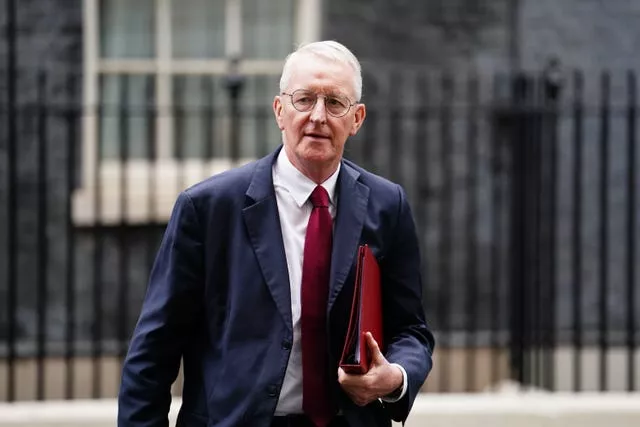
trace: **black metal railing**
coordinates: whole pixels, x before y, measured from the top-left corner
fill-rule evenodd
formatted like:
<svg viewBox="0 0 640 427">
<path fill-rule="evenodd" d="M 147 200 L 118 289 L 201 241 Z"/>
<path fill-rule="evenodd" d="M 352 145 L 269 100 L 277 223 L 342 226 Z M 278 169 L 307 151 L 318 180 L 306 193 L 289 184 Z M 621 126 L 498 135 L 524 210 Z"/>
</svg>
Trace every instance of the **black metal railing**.
<svg viewBox="0 0 640 427">
<path fill-rule="evenodd" d="M 347 143 L 346 157 L 403 185 L 409 194 L 419 232 L 425 278 L 424 306 L 438 341 L 435 370 L 424 388 L 429 391 L 476 391 L 508 380 L 552 390 L 638 390 L 638 382 L 638 260 L 638 179 L 636 73 L 591 75 L 575 72 L 559 83 L 538 75 L 476 76 L 381 71 L 365 76 L 367 115 L 363 131 Z M 147 101 L 135 106 L 127 101 L 138 77 L 121 76 L 116 89 L 120 102 L 82 105 L 81 76 L 21 69 L 0 111 L 0 301 L 0 401 L 114 396 L 121 362 L 144 295 L 148 274 L 176 192 L 214 172 L 266 154 L 281 142 L 269 105 L 252 101 L 235 78 L 224 87 L 202 75 L 201 87 L 213 96 L 201 105 L 155 106 L 152 78 L 138 86 Z M 15 89 L 26 85 L 32 89 L 26 94 Z"/>
</svg>

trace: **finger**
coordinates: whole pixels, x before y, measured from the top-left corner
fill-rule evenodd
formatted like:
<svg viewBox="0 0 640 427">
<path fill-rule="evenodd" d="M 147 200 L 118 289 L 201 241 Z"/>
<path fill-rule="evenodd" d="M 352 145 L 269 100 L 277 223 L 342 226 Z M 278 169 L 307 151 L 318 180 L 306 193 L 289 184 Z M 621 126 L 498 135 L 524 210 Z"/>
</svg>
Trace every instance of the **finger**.
<svg viewBox="0 0 640 427">
<path fill-rule="evenodd" d="M 338 382 L 342 385 L 347 378 L 347 375 L 345 371 L 341 368 L 339 366 L 338 373 Z"/>
<path fill-rule="evenodd" d="M 368 346 L 371 352 L 372 357 L 372 361 L 376 364 L 384 363 L 386 360 L 382 354 L 376 341 L 370 332 L 367 332 L 366 335 Z"/>
</svg>

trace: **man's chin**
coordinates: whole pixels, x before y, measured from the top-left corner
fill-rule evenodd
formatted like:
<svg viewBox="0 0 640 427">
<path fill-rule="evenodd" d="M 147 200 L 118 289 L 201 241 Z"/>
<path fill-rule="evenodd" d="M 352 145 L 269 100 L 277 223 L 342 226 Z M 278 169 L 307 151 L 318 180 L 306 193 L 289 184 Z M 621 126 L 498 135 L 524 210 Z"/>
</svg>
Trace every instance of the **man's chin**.
<svg viewBox="0 0 640 427">
<path fill-rule="evenodd" d="M 332 146 L 332 139 L 328 137 L 324 137 L 305 135 L 302 140 L 302 144 L 304 144 L 310 148 L 321 147 Z"/>
<path fill-rule="evenodd" d="M 307 162 L 314 164 L 322 165 L 329 164 L 335 161 L 336 155 L 333 150 L 305 150 L 301 157 Z"/>
<path fill-rule="evenodd" d="M 302 157 L 309 160 L 315 160 L 320 162 L 325 161 L 329 161 L 335 158 L 336 154 L 333 146 L 330 141 L 322 142 L 315 142 L 305 143 L 301 144 L 298 148 L 298 151 L 301 156 Z"/>
</svg>

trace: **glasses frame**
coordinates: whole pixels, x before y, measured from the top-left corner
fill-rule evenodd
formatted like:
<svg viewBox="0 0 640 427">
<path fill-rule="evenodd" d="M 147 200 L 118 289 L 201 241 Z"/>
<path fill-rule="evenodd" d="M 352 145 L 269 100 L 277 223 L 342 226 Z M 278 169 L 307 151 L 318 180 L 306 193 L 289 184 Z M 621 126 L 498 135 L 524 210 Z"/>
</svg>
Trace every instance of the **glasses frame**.
<svg viewBox="0 0 640 427">
<path fill-rule="evenodd" d="M 349 113 L 350 109 L 354 106 L 358 104 L 358 102 L 351 103 L 350 99 L 347 97 L 344 98 L 348 101 L 347 108 L 343 114 L 340 115 L 332 114 L 326 106 L 326 100 L 327 96 L 320 94 L 314 92 L 306 89 L 298 89 L 290 93 L 282 92 L 281 95 L 285 95 L 289 96 L 292 105 L 296 111 L 303 112 L 307 112 L 312 111 L 315 107 L 320 96 L 324 97 L 325 101 L 325 109 L 327 113 L 333 117 L 338 118 L 343 117 Z M 299 92 L 306 92 L 315 94 L 316 99 L 313 104 L 309 110 L 301 110 L 296 107 L 293 101 L 293 96 Z M 334 95 L 333 98 L 337 98 Z"/>
</svg>

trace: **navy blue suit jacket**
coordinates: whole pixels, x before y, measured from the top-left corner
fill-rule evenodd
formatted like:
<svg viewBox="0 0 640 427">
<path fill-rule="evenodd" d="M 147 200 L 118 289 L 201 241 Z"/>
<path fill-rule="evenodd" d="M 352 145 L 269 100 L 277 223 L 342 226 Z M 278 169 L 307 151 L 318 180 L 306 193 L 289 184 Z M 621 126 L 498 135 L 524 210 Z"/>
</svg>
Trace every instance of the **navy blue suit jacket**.
<svg viewBox="0 0 640 427">
<path fill-rule="evenodd" d="M 167 427 L 171 385 L 176 378 L 182 357 L 184 372 L 183 402 L 178 417 L 178 426 L 209 427 L 269 426 L 283 380 L 293 339 L 289 279 L 272 178 L 272 167 L 279 149 L 265 158 L 212 177 L 181 193 L 176 202 L 154 265 L 142 309 L 124 364 L 118 403 L 118 427 Z M 328 308 L 329 352 L 336 376 L 335 390 L 342 411 L 353 427 L 389 426 L 391 419 L 404 420 L 432 366 L 433 337 L 426 324 L 423 312 L 419 249 L 409 205 L 401 187 L 343 160 L 337 184 L 338 204 L 335 226 Z M 345 336 L 353 291 L 355 256 L 358 244 L 369 244 L 380 263 L 382 276 L 385 355 L 388 360 L 404 367 L 408 375 L 408 392 L 399 402 L 383 404 L 377 401 L 363 408 L 353 404 L 337 383 L 337 366 Z"/>
</svg>

